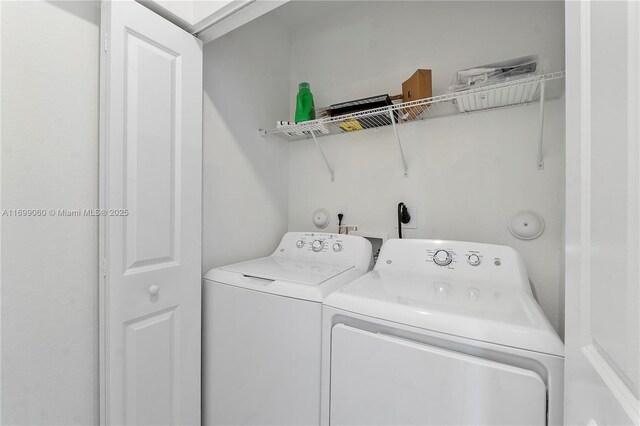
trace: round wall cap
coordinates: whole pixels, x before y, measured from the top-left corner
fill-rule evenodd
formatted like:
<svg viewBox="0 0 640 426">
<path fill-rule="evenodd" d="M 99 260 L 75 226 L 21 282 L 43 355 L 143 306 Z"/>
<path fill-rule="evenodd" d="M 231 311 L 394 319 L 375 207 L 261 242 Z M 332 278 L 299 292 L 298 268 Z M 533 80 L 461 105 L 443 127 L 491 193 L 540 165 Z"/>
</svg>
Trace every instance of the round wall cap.
<svg viewBox="0 0 640 426">
<path fill-rule="evenodd" d="M 536 212 L 529 210 L 517 212 L 508 223 L 508 228 L 512 235 L 523 240 L 531 240 L 536 238 L 543 233 L 545 226 L 543 218 Z"/>
<path fill-rule="evenodd" d="M 312 219 L 313 223 L 317 228 L 322 229 L 326 228 L 329 224 L 330 220 L 330 216 L 329 211 L 323 208 L 318 208 L 313 214 Z"/>
</svg>

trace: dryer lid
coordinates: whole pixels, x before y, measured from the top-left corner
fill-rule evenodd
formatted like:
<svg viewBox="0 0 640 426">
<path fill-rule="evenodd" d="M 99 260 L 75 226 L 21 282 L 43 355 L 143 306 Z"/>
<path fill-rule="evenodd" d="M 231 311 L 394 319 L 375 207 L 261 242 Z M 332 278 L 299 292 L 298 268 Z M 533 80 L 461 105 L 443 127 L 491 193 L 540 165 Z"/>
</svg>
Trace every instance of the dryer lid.
<svg viewBox="0 0 640 426">
<path fill-rule="evenodd" d="M 308 285 L 318 285 L 347 271 L 355 267 L 352 265 L 339 265 L 316 262 L 303 261 L 296 259 L 291 259 L 284 257 L 270 256 L 266 257 L 225 266 L 220 269 L 241 274 L 247 276 L 270 280 L 278 280 Z"/>
<path fill-rule="evenodd" d="M 515 286 L 485 281 L 476 282 L 466 279 L 454 279 L 450 277 L 432 276 L 403 271 L 374 270 L 329 295 L 324 301 L 325 305 L 368 316 L 429 330 L 475 340 L 560 356 L 564 353 L 563 344 L 531 294 Z"/>
<path fill-rule="evenodd" d="M 565 350 L 563 344 L 532 295 L 523 260 L 515 250 L 505 246 L 459 241 L 394 239 L 387 242 L 382 248 L 374 270 L 329 295 L 323 303 L 340 309 L 433 331 L 496 344 L 561 356 Z"/>
</svg>

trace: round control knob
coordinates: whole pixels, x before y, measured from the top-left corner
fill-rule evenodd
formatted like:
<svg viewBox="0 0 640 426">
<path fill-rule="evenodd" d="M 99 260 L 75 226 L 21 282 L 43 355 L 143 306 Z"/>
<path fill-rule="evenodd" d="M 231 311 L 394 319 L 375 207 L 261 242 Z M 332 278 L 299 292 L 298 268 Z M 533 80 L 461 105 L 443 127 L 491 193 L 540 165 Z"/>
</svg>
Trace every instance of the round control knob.
<svg viewBox="0 0 640 426">
<path fill-rule="evenodd" d="M 468 256 L 468 263 L 472 266 L 478 266 L 481 262 L 480 258 L 479 256 L 475 254 L 472 254 Z"/>
<path fill-rule="evenodd" d="M 299 240 L 298 242 L 297 240 L 296 247 L 299 248 L 303 248 L 305 243 L 304 242 L 303 240 Z"/>
<path fill-rule="evenodd" d="M 452 261 L 452 256 L 448 251 L 441 249 L 440 248 L 433 256 L 433 262 L 440 266 L 445 266 L 449 265 Z"/>
<path fill-rule="evenodd" d="M 336 252 L 340 252 L 342 249 L 342 245 L 339 243 L 334 243 L 333 246 L 333 251 Z"/>
<path fill-rule="evenodd" d="M 322 250 L 323 246 L 324 246 L 323 241 L 319 240 L 314 240 L 312 243 L 312 249 L 314 252 L 318 252 Z"/>
</svg>

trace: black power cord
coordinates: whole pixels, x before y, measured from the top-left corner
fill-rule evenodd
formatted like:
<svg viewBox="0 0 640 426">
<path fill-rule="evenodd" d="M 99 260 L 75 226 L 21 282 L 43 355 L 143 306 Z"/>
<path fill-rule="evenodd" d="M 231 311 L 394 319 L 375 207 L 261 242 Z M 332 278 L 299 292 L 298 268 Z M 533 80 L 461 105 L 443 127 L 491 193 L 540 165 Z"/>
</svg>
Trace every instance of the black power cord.
<svg viewBox="0 0 640 426">
<path fill-rule="evenodd" d="M 397 209 L 398 219 L 398 230 L 399 238 L 402 239 L 402 224 L 406 224 L 410 222 L 411 218 L 411 217 L 406 206 L 402 201 L 398 205 L 398 211 Z"/>
</svg>

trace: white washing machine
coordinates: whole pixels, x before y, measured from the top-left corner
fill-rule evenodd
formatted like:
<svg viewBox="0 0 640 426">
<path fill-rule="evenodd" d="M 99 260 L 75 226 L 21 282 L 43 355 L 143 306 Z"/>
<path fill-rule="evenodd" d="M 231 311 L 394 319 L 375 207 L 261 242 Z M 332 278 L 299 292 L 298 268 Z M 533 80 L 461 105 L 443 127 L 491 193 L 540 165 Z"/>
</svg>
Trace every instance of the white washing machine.
<svg viewBox="0 0 640 426">
<path fill-rule="evenodd" d="M 371 243 L 363 237 L 324 233 L 305 233 L 292 232 L 285 234 L 272 256 L 226 266 L 209 271 L 204 277 L 203 338 L 203 423 L 209 425 L 319 425 L 320 419 L 322 301 L 328 294 L 369 271 L 373 265 Z"/>
<path fill-rule="evenodd" d="M 425 240 L 390 240 L 382 247 L 375 269 L 325 298 L 323 316 L 323 356 L 322 425 L 561 425 L 563 421 L 563 344 L 532 295 L 524 263 L 518 253 L 509 247 L 465 242 Z"/>
</svg>

